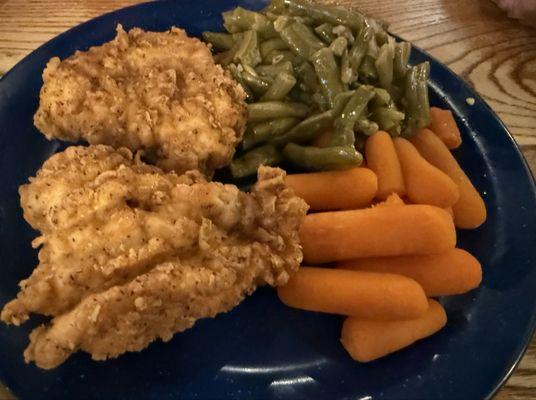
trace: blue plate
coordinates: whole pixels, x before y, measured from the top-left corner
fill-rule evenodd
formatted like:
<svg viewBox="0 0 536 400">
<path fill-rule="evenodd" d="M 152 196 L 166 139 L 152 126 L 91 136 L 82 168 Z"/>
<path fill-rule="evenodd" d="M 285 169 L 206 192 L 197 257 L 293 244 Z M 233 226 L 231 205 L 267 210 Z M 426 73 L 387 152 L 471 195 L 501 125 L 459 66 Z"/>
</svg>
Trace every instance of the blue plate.
<svg viewBox="0 0 536 400">
<path fill-rule="evenodd" d="M 480 97 L 448 69 L 416 48 L 413 52 L 413 62 L 431 61 L 431 98 L 433 104 L 453 109 L 465 140 L 456 156 L 486 201 L 489 212 L 486 224 L 478 230 L 459 233 L 459 245 L 477 256 L 484 266 L 484 278 L 481 288 L 467 295 L 444 299 L 449 318 L 448 326 L 438 334 L 407 349 L 375 362 L 364 364 L 353 363 L 338 341 L 342 318 L 290 309 L 280 305 L 272 289 L 262 288 L 231 312 L 213 319 L 199 321 L 193 329 L 177 335 L 168 343 L 155 342 L 142 352 L 127 354 L 115 360 L 94 363 L 86 354 L 76 354 L 56 370 L 44 371 L 23 362 L 22 353 L 28 342 L 28 334 L 38 320 L 19 328 L 0 325 L 0 379 L 21 399 L 317 399 L 476 399 L 490 397 L 510 374 L 529 343 L 535 326 L 536 288 L 536 201 L 534 181 L 519 151 L 505 127 Z M 189 0 L 180 2 L 166 1 L 139 5 L 102 16 L 72 29 L 44 45 L 23 60 L 0 80 L 0 306 L 16 295 L 18 281 L 28 276 L 38 262 L 29 242 L 36 235 L 23 220 L 17 190 L 60 145 L 56 142 L 48 142 L 33 126 L 32 117 L 37 107 L 42 70 L 51 56 L 67 57 L 77 50 L 100 44 L 113 38 L 116 24 L 153 30 L 164 30 L 176 24 L 197 37 L 204 30 L 221 29 L 220 13 L 237 5 L 260 9 L 262 2 L 242 0 Z M 475 106 L 467 106 L 466 97 L 476 98 Z"/>
</svg>

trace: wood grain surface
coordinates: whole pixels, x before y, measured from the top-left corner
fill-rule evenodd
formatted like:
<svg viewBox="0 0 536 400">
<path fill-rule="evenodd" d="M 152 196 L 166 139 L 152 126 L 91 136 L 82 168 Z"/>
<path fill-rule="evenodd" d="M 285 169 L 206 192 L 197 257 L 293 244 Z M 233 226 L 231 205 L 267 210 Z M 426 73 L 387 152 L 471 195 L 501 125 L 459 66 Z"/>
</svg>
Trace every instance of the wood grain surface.
<svg viewBox="0 0 536 400">
<path fill-rule="evenodd" d="M 532 170 L 536 172 L 536 29 L 526 27 L 514 20 L 508 19 L 500 9 L 490 0 L 339 0 L 326 2 L 357 6 L 367 13 L 390 22 L 391 31 L 420 47 L 447 65 L 475 88 L 499 115 L 522 148 Z M 74 0 L 70 1 L 50 0 L 0 0 L 0 74 L 4 73 L 32 50 L 70 27 L 106 12 L 140 2 L 131 0 Z M 536 342 L 534 340 L 521 363 L 507 383 L 495 397 L 499 400 L 522 400 L 536 398 Z M 7 394 L 0 390 L 0 399 L 7 398 Z"/>
</svg>

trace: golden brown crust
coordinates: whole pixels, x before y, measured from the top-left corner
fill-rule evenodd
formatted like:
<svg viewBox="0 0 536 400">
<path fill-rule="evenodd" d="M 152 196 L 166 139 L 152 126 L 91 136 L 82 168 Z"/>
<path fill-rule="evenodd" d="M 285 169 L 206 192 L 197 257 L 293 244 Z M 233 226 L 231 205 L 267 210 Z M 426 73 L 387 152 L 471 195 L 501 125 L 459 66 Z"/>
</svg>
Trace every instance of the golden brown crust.
<svg viewBox="0 0 536 400">
<path fill-rule="evenodd" d="M 167 341 L 174 333 L 189 328 L 198 318 L 214 316 L 235 306 L 260 283 L 275 285 L 284 284 L 300 264 L 302 256 L 297 231 L 306 211 L 306 204 L 285 187 L 283 170 L 264 167 L 259 168 L 259 180 L 250 193 L 241 192 L 236 186 L 206 181 L 199 173 L 189 172 L 184 175 L 163 172 L 158 168 L 144 164 L 127 149 L 114 150 L 108 146 L 72 147 L 50 158 L 29 184 L 20 187 L 21 201 L 25 217 L 42 234 L 33 244 L 40 246 L 38 266 L 30 277 L 21 283 L 21 291 L 16 299 L 6 305 L 2 312 L 2 320 L 19 325 L 32 312 L 54 316 L 51 323 L 32 332 L 30 345 L 25 353 L 26 359 L 44 368 L 54 368 L 78 348 L 88 352 L 96 359 L 114 357 L 126 351 L 141 350 L 158 337 Z"/>
<path fill-rule="evenodd" d="M 99 46 L 90 48 L 87 52 L 80 52 L 62 61 L 56 57 L 51 59 L 43 73 L 44 82 L 40 95 L 40 105 L 34 117 L 34 124 L 46 137 L 72 141 L 85 140 L 92 144 L 107 144 L 117 148 L 126 147 L 133 151 L 142 149 L 150 159 L 165 170 L 174 170 L 179 173 L 192 169 L 198 169 L 209 175 L 216 169 L 228 164 L 233 156 L 235 147 L 242 138 L 246 119 L 245 92 L 219 65 L 214 64 L 209 48 L 198 39 L 188 37 L 183 29 L 174 28 L 165 32 L 147 32 L 135 27 L 127 33 L 119 24 L 116 39 Z"/>
</svg>

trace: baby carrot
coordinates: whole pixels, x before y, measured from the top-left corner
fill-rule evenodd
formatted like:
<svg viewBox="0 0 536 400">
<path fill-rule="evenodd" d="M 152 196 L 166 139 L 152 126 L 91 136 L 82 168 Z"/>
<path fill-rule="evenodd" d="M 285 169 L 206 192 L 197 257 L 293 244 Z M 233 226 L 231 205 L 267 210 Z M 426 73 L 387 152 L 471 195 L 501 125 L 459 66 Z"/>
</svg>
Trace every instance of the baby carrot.
<svg viewBox="0 0 536 400">
<path fill-rule="evenodd" d="M 406 205 L 393 207 L 376 207 L 359 210 L 315 213 L 307 215 L 300 229 L 300 238 L 306 263 L 323 263 L 365 257 L 375 257 L 417 254 L 432 254 L 444 252 L 455 247 L 456 235 L 452 219 L 448 213 L 442 209 L 427 205 Z"/>
<path fill-rule="evenodd" d="M 445 110 L 435 107 L 431 107 L 430 112 L 431 121 L 430 126 L 430 130 L 434 132 L 443 142 L 449 149 L 454 149 L 460 146 L 462 141 L 460 132 L 458 128 L 455 120 L 450 110 Z"/>
<path fill-rule="evenodd" d="M 344 321 L 341 334 L 341 342 L 346 350 L 354 360 L 361 362 L 369 362 L 406 347 L 417 341 L 433 334 L 440 330 L 447 323 L 447 318 L 444 308 L 437 302 L 430 299 L 428 309 L 423 315 L 412 319 L 383 321 L 379 320 L 363 319 L 356 317 L 349 317 Z"/>
<path fill-rule="evenodd" d="M 401 196 L 405 196 L 405 187 L 402 173 L 400 163 L 397 156 L 391 136 L 387 133 L 382 131 L 378 131 L 367 139 L 365 146 L 365 155 L 367 162 L 367 166 L 375 172 L 378 178 L 378 187 L 377 198 L 384 199 L 392 193 L 396 193 Z"/>
<path fill-rule="evenodd" d="M 323 210 L 354 209 L 369 206 L 376 193 L 377 189 L 377 180 L 376 176 L 372 170 L 365 168 L 351 168 L 353 169 L 312 173 L 296 174 L 286 175 L 286 184 L 293 189 L 296 195 L 304 199 L 308 204 L 312 210 Z"/>
<path fill-rule="evenodd" d="M 313 311 L 355 316 L 370 319 L 388 319 L 413 318 L 422 315 L 428 308 L 427 300 L 423 290 L 415 281 L 400 275 L 308 267 L 301 267 L 287 284 L 278 288 L 278 296 L 284 304 L 293 307 Z"/>
<path fill-rule="evenodd" d="M 338 263 L 337 268 L 360 271 L 378 272 L 403 275 L 413 279 L 421 285 L 428 297 L 462 294 L 478 287 L 482 279 L 482 269 L 478 260 L 465 250 L 456 248 L 440 254 L 390 257 L 367 258 L 357 259 Z"/>
<path fill-rule="evenodd" d="M 476 228 L 485 222 L 487 215 L 485 204 L 482 198 L 448 149 L 442 141 L 428 129 L 422 129 L 412 136 L 410 140 L 415 146 L 426 160 L 447 174 L 458 185 L 459 195 L 459 200 L 453 205 L 454 221 L 456 227 L 464 229 L 472 229 Z"/>
<path fill-rule="evenodd" d="M 395 147 L 401 166 L 406 188 L 407 196 L 411 202 L 418 204 L 428 204 L 443 208 L 449 207 L 456 203 L 459 197 L 459 193 L 457 185 L 450 177 L 427 161 L 421 156 L 416 148 L 406 139 L 399 137 L 394 140 Z"/>
</svg>

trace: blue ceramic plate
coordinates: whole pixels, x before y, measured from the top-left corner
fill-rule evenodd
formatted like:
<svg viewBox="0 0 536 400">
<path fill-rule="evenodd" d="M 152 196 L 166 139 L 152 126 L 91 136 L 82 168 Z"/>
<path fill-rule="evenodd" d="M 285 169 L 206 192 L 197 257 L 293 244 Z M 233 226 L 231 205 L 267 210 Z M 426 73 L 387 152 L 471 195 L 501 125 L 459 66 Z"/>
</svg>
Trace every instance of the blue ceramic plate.
<svg viewBox="0 0 536 400">
<path fill-rule="evenodd" d="M 456 156 L 486 200 L 489 214 L 487 223 L 478 230 L 459 233 L 459 244 L 480 258 L 484 268 L 484 279 L 481 288 L 467 295 L 444 299 L 449 318 L 448 326 L 438 334 L 407 349 L 375 362 L 363 365 L 353 362 L 339 343 L 341 317 L 291 310 L 281 305 L 271 289 L 262 288 L 231 312 L 213 319 L 199 321 L 193 329 L 177 335 L 168 343 L 155 342 L 142 352 L 127 354 L 115 360 L 94 363 L 86 354 L 77 354 L 55 370 L 45 371 L 24 363 L 22 356 L 32 324 L 19 328 L 0 325 L 0 380 L 22 399 L 336 399 L 476 399 L 490 397 L 509 376 L 530 340 L 535 325 L 536 289 L 536 203 L 534 182 L 525 162 L 505 127 L 480 97 L 448 69 L 415 48 L 413 62 L 429 60 L 432 66 L 431 97 L 433 104 L 453 109 L 465 140 Z M 51 56 L 67 57 L 77 50 L 100 44 L 113 38 L 116 24 L 153 30 L 164 30 L 176 24 L 197 37 L 204 30 L 221 29 L 220 13 L 237 5 L 258 9 L 263 5 L 258 1 L 207 0 L 142 4 L 102 16 L 62 34 L 29 55 L 0 80 L 0 306 L 16 295 L 18 281 L 28 276 L 37 262 L 36 252 L 29 245 L 35 234 L 23 220 L 17 190 L 60 145 L 47 141 L 32 125 L 32 116 L 37 107 L 42 70 Z M 466 97 L 476 98 L 475 106 L 467 106 Z"/>
</svg>

